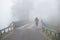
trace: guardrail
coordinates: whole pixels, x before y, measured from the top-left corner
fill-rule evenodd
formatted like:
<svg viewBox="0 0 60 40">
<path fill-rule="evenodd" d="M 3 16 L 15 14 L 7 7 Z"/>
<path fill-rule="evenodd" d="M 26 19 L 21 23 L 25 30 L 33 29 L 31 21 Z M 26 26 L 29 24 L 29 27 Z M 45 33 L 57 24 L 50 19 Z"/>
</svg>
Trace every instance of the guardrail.
<svg viewBox="0 0 60 40">
<path fill-rule="evenodd" d="M 42 30 L 53 40 L 60 40 L 60 32 L 56 30 L 56 31 L 49 29 L 49 27 L 44 23 L 42 23 Z"/>
<path fill-rule="evenodd" d="M 5 36 L 12 31 L 13 31 L 14 28 L 12 23 L 9 25 L 10 26 L 1 30 L 0 31 L 0 40 Z"/>
</svg>

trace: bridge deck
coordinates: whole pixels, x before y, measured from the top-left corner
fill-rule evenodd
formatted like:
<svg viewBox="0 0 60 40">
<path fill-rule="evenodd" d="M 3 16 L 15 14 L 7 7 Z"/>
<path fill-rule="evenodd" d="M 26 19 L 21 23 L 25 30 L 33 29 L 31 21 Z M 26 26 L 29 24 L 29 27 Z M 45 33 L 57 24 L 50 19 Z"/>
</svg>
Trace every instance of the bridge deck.
<svg viewBox="0 0 60 40">
<path fill-rule="evenodd" d="M 49 40 L 43 35 L 42 34 L 39 30 L 39 27 L 38 26 L 30 25 L 28 26 L 23 26 L 23 28 L 19 28 L 16 30 L 10 35 L 3 40 Z"/>
</svg>

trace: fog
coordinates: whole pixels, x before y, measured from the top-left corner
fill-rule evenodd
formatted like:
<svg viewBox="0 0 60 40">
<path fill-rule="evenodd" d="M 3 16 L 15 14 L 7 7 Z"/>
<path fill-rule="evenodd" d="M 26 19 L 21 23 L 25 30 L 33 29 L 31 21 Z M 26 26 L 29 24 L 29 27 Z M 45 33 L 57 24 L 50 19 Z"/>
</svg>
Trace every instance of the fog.
<svg viewBox="0 0 60 40">
<path fill-rule="evenodd" d="M 8 26 L 12 21 L 12 17 L 11 6 L 13 5 L 11 1 L 9 0 L 0 0 L 0 29 L 2 29 L 8 27 Z"/>
<path fill-rule="evenodd" d="M 33 20 L 37 17 L 41 20 L 42 19 L 45 23 L 50 25 L 49 28 L 54 28 L 52 29 L 59 30 L 60 28 L 60 17 L 59 19 L 60 15 L 58 14 L 60 14 L 59 10 L 60 11 L 59 5 L 60 5 L 59 1 L 60 2 L 59 0 L 0 0 L 0 15 L 1 13 L 0 17 L 1 21 L 0 19 L 0 29 L 3 28 L 7 27 L 12 21 L 19 21 L 26 20 L 35 21 Z"/>
</svg>

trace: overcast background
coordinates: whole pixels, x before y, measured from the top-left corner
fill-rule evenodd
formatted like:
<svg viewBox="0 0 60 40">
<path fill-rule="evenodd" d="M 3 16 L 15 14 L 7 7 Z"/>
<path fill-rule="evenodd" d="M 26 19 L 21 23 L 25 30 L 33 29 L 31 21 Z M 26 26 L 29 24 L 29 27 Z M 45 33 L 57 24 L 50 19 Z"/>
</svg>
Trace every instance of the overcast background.
<svg viewBox="0 0 60 40">
<path fill-rule="evenodd" d="M 42 18 L 43 20 L 46 24 L 52 25 L 48 27 L 58 30 L 60 29 L 60 2 L 59 4 L 60 1 L 58 0 L 0 0 L 0 29 L 2 29 L 8 27 L 8 26 L 12 21 L 25 20 L 31 20 L 32 21 L 36 18 L 34 17 L 38 17 L 41 21 Z"/>
</svg>

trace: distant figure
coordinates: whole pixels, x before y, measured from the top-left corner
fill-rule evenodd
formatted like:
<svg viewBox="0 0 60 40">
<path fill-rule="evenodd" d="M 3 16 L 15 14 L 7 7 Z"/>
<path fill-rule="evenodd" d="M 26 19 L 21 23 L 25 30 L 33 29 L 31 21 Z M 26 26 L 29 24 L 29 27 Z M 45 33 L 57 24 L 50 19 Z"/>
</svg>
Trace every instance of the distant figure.
<svg viewBox="0 0 60 40">
<path fill-rule="evenodd" d="M 38 24 L 39 20 L 36 16 L 35 21 L 36 26 L 38 26 Z"/>
</svg>

